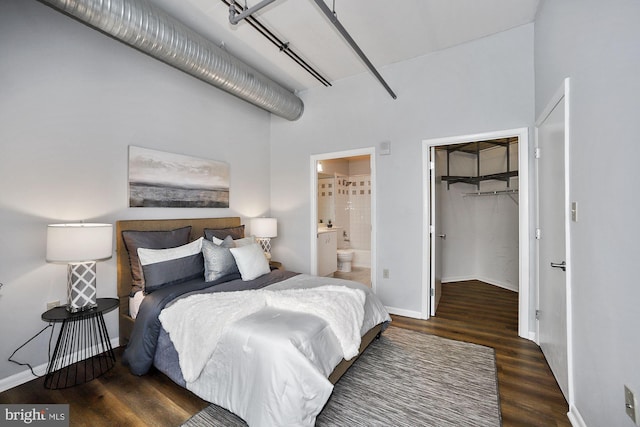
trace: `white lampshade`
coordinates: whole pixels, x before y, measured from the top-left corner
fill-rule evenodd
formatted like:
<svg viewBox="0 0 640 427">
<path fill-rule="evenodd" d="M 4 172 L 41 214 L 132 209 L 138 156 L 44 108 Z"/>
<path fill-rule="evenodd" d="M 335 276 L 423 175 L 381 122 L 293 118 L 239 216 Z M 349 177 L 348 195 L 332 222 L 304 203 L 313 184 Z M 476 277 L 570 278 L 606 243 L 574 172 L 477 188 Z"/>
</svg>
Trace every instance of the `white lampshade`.
<svg viewBox="0 0 640 427">
<path fill-rule="evenodd" d="M 254 218 L 250 220 L 251 234 L 259 238 L 268 238 L 277 237 L 277 220 L 274 218 Z"/>
<path fill-rule="evenodd" d="M 72 224 L 54 224 L 48 225 L 47 232 L 47 237 L 46 260 L 50 262 L 73 262 L 94 261 L 106 259 L 112 257 L 112 244 L 113 228 L 111 224 L 84 223 L 74 223 Z"/>
</svg>

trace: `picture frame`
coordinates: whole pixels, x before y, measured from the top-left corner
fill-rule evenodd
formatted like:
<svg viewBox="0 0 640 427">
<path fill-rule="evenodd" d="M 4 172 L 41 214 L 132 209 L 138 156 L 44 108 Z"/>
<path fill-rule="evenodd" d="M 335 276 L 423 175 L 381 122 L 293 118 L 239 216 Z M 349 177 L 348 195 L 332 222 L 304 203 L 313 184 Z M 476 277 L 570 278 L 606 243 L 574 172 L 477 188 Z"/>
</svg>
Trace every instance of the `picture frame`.
<svg viewBox="0 0 640 427">
<path fill-rule="evenodd" d="M 129 198 L 129 207 L 169 207 L 192 208 L 229 208 L 229 193 L 230 171 L 229 164 L 225 162 L 200 158 L 134 146 L 129 146 L 128 180 Z"/>
</svg>

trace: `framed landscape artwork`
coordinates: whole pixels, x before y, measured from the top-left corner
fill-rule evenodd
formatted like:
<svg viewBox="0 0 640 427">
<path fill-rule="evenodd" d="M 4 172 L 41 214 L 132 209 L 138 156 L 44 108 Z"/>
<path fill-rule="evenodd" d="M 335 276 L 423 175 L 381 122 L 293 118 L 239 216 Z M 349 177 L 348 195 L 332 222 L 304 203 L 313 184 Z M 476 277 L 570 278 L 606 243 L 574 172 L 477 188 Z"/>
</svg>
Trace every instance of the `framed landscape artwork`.
<svg viewBox="0 0 640 427">
<path fill-rule="evenodd" d="M 129 207 L 188 207 L 211 208 L 229 208 L 229 165 L 223 162 L 158 151 L 134 146 L 129 146 L 129 173 L 128 177 L 129 191 Z"/>
</svg>

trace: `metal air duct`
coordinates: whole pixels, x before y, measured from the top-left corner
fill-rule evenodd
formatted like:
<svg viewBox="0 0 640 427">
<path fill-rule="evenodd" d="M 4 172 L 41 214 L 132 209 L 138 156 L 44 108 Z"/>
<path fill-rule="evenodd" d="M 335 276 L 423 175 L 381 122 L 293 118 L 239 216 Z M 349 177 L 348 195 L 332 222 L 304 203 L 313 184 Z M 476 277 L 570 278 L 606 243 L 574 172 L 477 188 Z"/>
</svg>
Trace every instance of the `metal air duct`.
<svg viewBox="0 0 640 427">
<path fill-rule="evenodd" d="M 146 0 L 40 0 L 79 20 L 108 34 L 119 40 L 187 73 L 285 119 L 296 120 L 302 115 L 304 108 L 302 100 L 292 93 L 264 75 L 231 55 Z"/>
</svg>

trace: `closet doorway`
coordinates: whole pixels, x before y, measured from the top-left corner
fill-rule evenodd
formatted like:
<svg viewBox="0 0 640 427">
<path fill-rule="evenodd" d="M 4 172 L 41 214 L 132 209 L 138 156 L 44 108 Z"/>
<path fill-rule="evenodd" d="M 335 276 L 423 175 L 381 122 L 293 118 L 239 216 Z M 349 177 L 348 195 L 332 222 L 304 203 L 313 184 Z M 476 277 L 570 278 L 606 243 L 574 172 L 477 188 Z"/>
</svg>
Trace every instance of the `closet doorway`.
<svg viewBox="0 0 640 427">
<path fill-rule="evenodd" d="M 441 289 L 440 283 L 468 280 L 478 280 L 519 292 L 519 335 L 529 339 L 529 254 L 528 175 L 528 129 L 518 129 L 423 141 L 424 187 L 423 280 L 423 318 L 436 315 Z"/>
</svg>

